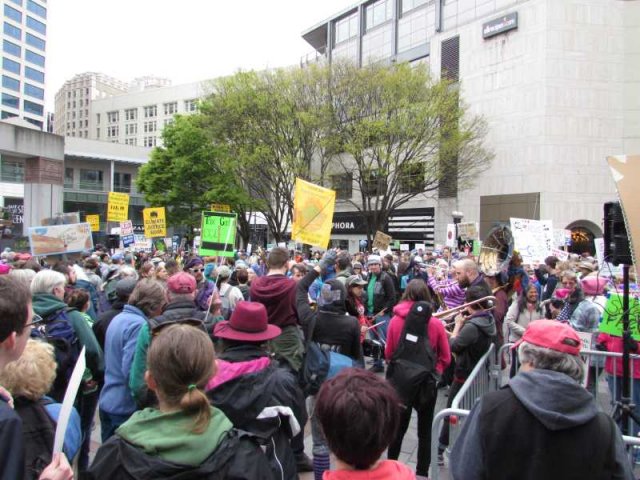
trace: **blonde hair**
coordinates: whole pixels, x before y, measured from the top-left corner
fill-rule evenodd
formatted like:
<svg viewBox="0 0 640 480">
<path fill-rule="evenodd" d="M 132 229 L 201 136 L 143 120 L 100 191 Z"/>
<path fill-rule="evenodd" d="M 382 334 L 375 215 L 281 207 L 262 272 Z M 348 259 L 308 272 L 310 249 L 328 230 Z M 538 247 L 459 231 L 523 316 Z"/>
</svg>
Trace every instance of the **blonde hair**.
<svg viewBox="0 0 640 480">
<path fill-rule="evenodd" d="M 215 373 L 215 358 L 213 345 L 207 334 L 194 326 L 177 323 L 162 329 L 160 334 L 154 338 L 149 349 L 147 359 L 147 368 L 157 384 L 158 394 L 171 406 L 175 407 L 179 406 L 184 412 L 196 416 L 191 432 L 196 433 L 203 433 L 209 424 L 211 416 L 210 403 L 203 390 L 210 379 Z"/>
<path fill-rule="evenodd" d="M 23 353 L 20 358 L 7 364 L 0 374 L 0 383 L 15 396 L 21 396 L 33 401 L 37 400 L 50 391 L 56 376 L 56 365 L 53 346 L 42 341 L 29 339 Z"/>
</svg>

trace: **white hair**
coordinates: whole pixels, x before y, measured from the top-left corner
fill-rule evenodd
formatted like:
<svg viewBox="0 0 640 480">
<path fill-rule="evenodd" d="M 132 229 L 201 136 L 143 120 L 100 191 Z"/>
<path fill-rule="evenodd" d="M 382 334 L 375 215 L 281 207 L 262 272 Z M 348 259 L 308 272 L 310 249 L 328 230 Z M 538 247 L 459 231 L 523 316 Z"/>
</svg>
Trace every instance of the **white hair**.
<svg viewBox="0 0 640 480">
<path fill-rule="evenodd" d="M 581 382 L 584 376 L 585 365 L 581 357 L 543 347 L 540 347 L 527 342 L 523 341 L 518 349 L 518 356 L 521 364 L 529 363 L 534 369 L 545 369 L 563 373 L 567 375 L 578 382 Z"/>
<path fill-rule="evenodd" d="M 52 270 L 40 270 L 34 277 L 31 283 L 31 294 L 37 294 L 42 293 L 51 294 L 54 288 L 60 286 L 64 287 L 66 283 L 66 279 L 63 274 Z"/>
</svg>

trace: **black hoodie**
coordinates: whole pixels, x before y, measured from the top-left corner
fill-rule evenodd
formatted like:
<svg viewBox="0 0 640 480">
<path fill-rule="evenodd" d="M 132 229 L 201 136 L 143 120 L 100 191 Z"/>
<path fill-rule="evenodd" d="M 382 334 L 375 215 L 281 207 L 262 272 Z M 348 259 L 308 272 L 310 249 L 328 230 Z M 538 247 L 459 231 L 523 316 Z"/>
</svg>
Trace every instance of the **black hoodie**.
<svg viewBox="0 0 640 480">
<path fill-rule="evenodd" d="M 456 337 L 450 339 L 451 352 L 456 355 L 454 378 L 460 382 L 465 381 L 479 360 L 486 352 L 491 344 L 495 339 L 497 331 L 494 319 L 491 313 L 487 312 L 483 312 L 473 315 L 467 319 Z"/>
</svg>

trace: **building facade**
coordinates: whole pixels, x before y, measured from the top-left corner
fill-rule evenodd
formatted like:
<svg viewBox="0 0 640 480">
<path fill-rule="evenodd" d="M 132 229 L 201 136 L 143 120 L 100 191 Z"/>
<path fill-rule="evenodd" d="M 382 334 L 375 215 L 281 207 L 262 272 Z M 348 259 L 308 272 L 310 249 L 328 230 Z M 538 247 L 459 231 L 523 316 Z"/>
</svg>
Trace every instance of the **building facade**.
<svg viewBox="0 0 640 480">
<path fill-rule="evenodd" d="M 481 114 L 490 126 L 485 145 L 496 154 L 491 168 L 478 177 L 475 187 L 432 199 L 420 198 L 405 205 L 413 218 L 400 229 L 395 221 L 394 238 L 415 239 L 409 243 L 444 243 L 447 224 L 453 223 L 452 212 L 464 215 L 463 221 L 479 221 L 481 240 L 493 225 L 517 217 L 553 221 L 554 228 L 571 228 L 576 239 L 602 236 L 603 202 L 617 199 L 614 183 L 606 163 L 606 155 L 640 152 L 640 1 L 605 0 L 376 0 L 362 2 L 342 11 L 304 32 L 303 37 L 324 61 L 347 58 L 362 66 L 372 61 L 426 63 L 435 77 L 445 76 L 459 85 L 461 96 L 472 114 Z M 358 229 L 357 214 L 338 201 L 334 221 L 334 239 L 354 248 L 364 236 Z M 426 226 L 423 232 L 407 232 L 417 221 Z"/>
<path fill-rule="evenodd" d="M 2 37 L 3 43 L 1 97 L 1 119 L 20 117 L 42 130 L 45 125 L 44 101 L 45 97 L 45 73 L 47 30 L 47 2 L 43 0 L 5 0 L 1 2 L 3 11 L 3 24 Z"/>
</svg>

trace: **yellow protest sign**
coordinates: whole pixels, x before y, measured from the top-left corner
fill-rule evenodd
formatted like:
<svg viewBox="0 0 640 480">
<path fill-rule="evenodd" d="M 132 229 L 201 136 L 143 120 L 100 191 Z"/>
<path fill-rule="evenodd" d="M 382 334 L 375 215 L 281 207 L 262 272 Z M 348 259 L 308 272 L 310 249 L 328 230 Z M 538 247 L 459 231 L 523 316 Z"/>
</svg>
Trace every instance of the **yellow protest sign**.
<svg viewBox="0 0 640 480">
<path fill-rule="evenodd" d="M 109 192 L 108 199 L 107 222 L 118 222 L 128 220 L 129 195 L 125 193 L 113 192 Z"/>
<path fill-rule="evenodd" d="M 212 205 L 211 203 L 211 211 L 220 212 L 231 213 L 231 209 L 230 205 L 213 203 Z"/>
<path fill-rule="evenodd" d="M 292 240 L 323 248 L 328 246 L 331 233 L 336 194 L 334 190 L 328 189 L 297 178 L 295 186 L 294 215 L 292 227 Z"/>
<path fill-rule="evenodd" d="M 146 238 L 165 237 L 166 235 L 166 222 L 165 207 L 156 207 L 154 208 L 147 208 L 143 209 L 144 232 Z"/>
<path fill-rule="evenodd" d="M 100 230 L 100 216 L 96 214 L 97 215 L 86 215 L 86 222 L 90 224 L 90 228 L 91 232 L 99 232 Z"/>
</svg>

